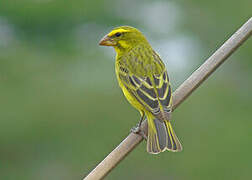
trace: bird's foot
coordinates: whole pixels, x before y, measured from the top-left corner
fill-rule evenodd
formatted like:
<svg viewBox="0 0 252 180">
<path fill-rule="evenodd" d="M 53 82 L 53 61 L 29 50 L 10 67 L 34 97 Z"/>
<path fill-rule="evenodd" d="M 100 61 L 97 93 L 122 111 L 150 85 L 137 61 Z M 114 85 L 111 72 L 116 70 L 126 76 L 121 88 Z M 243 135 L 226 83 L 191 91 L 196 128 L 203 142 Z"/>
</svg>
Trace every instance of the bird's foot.
<svg viewBox="0 0 252 180">
<path fill-rule="evenodd" d="M 131 129 L 131 132 L 137 134 L 141 136 L 146 140 L 147 140 L 147 137 L 145 133 L 141 128 L 138 123 L 136 126 Z"/>
</svg>

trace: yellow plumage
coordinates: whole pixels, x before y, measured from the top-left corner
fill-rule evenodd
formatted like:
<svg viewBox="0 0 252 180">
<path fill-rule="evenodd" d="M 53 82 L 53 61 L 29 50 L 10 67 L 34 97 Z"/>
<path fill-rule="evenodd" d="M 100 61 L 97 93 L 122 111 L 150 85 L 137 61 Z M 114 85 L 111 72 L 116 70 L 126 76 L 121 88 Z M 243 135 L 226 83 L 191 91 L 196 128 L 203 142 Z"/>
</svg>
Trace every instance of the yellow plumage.
<svg viewBox="0 0 252 180">
<path fill-rule="evenodd" d="M 172 97 L 170 84 L 167 72 L 162 61 L 155 51 L 151 47 L 146 39 L 140 31 L 132 27 L 126 26 L 122 26 L 113 30 L 101 40 L 100 45 L 113 46 L 117 54 L 115 66 L 117 78 L 120 86 L 126 98 L 130 103 L 134 107 L 140 112 L 142 118 L 146 115 L 148 122 L 147 152 L 155 154 L 166 150 L 174 151 L 181 151 L 182 147 L 170 123 L 172 103 Z"/>
</svg>

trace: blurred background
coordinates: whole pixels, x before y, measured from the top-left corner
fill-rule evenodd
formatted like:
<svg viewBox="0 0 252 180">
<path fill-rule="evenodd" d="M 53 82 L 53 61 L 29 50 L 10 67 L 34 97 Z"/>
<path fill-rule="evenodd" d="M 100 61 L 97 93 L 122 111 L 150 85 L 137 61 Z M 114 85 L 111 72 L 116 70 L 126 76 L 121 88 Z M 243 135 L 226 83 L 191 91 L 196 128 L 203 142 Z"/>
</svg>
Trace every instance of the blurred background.
<svg viewBox="0 0 252 180">
<path fill-rule="evenodd" d="M 7 180 L 42 180 L 49 179 L 56 180 L 81 179 L 116 146 L 127 136 L 131 128 L 136 125 L 140 117 L 137 111 L 131 107 L 123 96 L 117 84 L 114 69 L 114 59 L 115 53 L 112 48 L 98 46 L 98 41 L 115 26 L 130 25 L 138 28 L 145 34 L 155 50 L 160 54 L 167 67 L 174 90 L 196 69 L 231 35 L 252 15 L 251 9 L 252 5 L 251 0 L 236 1 L 232 0 L 212 1 L 190 0 L 185 1 L 179 0 L 152 0 L 126 0 L 71 0 L 2 0 L 0 7 L 0 180 Z M 231 180 L 251 178 L 252 124 L 252 40 L 250 39 L 187 100 L 173 113 L 173 126 L 184 147 L 183 153 L 164 152 L 159 155 L 151 155 L 146 152 L 146 142 L 141 143 L 106 179 L 116 180 L 143 179 L 172 179 L 176 180 L 193 179 L 227 179 Z"/>
</svg>

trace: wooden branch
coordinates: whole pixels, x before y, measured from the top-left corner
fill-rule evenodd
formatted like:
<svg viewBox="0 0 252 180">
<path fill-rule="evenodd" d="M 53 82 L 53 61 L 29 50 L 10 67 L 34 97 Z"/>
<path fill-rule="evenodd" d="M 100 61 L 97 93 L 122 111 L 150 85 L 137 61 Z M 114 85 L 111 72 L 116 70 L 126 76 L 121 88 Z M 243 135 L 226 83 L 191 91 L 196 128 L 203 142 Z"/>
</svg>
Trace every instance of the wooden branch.
<svg viewBox="0 0 252 180">
<path fill-rule="evenodd" d="M 238 30 L 210 57 L 180 86 L 173 94 L 173 110 L 175 109 L 198 87 L 233 53 L 239 46 L 251 36 L 252 32 L 252 17 Z M 130 133 L 102 162 L 99 163 L 96 168 L 91 171 L 83 180 L 98 180 L 103 178 L 124 158 L 144 139 L 142 137 L 134 133 Z M 147 132 L 147 124 L 146 119 L 142 125 L 142 129 Z"/>
</svg>

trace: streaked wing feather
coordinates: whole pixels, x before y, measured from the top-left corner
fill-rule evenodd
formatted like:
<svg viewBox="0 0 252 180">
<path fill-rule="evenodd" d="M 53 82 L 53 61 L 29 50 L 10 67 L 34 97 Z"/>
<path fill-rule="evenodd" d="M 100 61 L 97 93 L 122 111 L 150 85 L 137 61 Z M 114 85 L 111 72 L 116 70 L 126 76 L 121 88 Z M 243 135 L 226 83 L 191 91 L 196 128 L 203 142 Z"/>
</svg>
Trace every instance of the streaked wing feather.
<svg viewBox="0 0 252 180">
<path fill-rule="evenodd" d="M 138 77 L 135 75 L 131 75 L 124 73 L 119 73 L 119 76 L 122 81 L 124 85 L 133 96 L 148 110 L 161 120 L 165 120 L 169 119 L 170 110 L 171 104 L 171 91 L 170 84 L 168 80 L 168 76 L 166 70 L 161 74 L 159 75 L 153 75 L 152 79 L 149 77 Z"/>
</svg>

